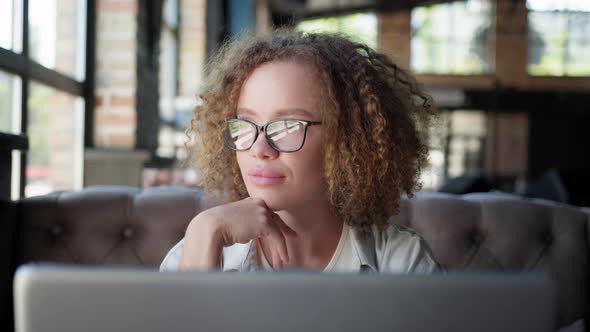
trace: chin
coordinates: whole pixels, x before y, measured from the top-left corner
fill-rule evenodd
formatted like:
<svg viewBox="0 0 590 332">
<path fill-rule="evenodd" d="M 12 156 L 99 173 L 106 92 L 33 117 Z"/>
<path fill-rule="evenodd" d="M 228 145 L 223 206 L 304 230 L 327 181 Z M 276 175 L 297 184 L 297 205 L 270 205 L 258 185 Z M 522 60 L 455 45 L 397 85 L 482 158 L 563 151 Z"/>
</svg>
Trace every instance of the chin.
<svg viewBox="0 0 590 332">
<path fill-rule="evenodd" d="M 281 195 L 282 192 L 259 190 L 248 190 L 250 197 L 263 199 L 269 209 L 276 212 L 277 211 L 288 209 L 290 205 L 289 202 L 293 201 L 292 199 L 288 199 L 285 195 Z"/>
</svg>

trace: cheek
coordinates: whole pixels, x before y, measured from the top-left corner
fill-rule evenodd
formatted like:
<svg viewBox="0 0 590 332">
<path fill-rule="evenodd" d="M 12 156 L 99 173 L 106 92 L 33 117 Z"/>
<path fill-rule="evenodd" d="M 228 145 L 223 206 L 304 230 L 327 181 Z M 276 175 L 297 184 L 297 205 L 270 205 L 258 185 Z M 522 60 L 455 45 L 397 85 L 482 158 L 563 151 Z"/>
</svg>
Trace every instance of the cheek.
<svg viewBox="0 0 590 332">
<path fill-rule="evenodd" d="M 303 181 L 313 179 L 317 186 L 319 180 L 320 181 L 323 182 L 324 174 L 324 153 L 321 144 L 314 145 L 310 145 L 308 149 L 302 149 L 299 158 L 293 161 L 297 163 L 298 168 L 302 174 L 298 174 L 300 178 L 303 178 Z"/>
<path fill-rule="evenodd" d="M 236 152 L 236 157 L 237 163 L 239 167 L 241 173 L 243 177 L 244 175 L 243 171 L 246 169 L 247 162 L 247 158 L 246 153 L 242 152 Z"/>
</svg>

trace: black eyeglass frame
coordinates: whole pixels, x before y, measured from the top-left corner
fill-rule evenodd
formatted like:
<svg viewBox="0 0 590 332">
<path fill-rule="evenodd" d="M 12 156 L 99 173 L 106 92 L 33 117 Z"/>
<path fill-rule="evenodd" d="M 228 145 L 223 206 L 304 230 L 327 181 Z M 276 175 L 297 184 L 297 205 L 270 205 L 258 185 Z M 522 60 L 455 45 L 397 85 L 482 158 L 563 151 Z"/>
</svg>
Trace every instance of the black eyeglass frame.
<svg viewBox="0 0 590 332">
<path fill-rule="evenodd" d="M 316 125 L 321 125 L 322 123 L 318 121 L 311 121 L 295 119 L 279 119 L 270 121 L 264 125 L 260 126 L 249 120 L 243 119 L 234 118 L 226 120 L 225 126 L 223 127 L 222 132 L 226 148 L 236 151 L 247 151 L 253 146 L 257 139 L 260 132 L 263 132 L 266 140 L 269 145 L 275 150 L 279 152 L 288 153 L 296 152 L 301 150 L 306 140 L 307 132 L 308 127 Z M 273 123 L 282 121 L 296 121 L 304 125 L 304 136 L 301 145 L 295 150 L 289 150 L 287 151 L 279 149 L 269 137 L 267 131 L 268 126 Z M 228 142 L 229 136 L 224 132 L 229 131 L 229 123 L 237 121 L 241 121 L 246 122 L 257 128 L 251 145 L 244 149 L 238 149 L 231 145 L 234 145 L 233 142 Z"/>
</svg>

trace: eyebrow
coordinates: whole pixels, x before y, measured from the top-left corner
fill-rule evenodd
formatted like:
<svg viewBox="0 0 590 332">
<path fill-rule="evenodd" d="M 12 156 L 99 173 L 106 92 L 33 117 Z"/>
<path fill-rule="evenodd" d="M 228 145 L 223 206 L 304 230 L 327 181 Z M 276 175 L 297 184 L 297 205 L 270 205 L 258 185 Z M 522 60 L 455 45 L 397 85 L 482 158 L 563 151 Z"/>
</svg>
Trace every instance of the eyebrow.
<svg viewBox="0 0 590 332">
<path fill-rule="evenodd" d="M 300 108 L 287 108 L 285 109 L 280 109 L 276 110 L 273 114 L 274 116 L 297 115 L 306 116 L 310 118 L 313 118 L 313 114 L 310 112 L 304 109 Z M 240 115 L 256 115 L 256 112 L 254 110 L 246 108 L 238 108 L 237 110 L 237 114 Z"/>
</svg>

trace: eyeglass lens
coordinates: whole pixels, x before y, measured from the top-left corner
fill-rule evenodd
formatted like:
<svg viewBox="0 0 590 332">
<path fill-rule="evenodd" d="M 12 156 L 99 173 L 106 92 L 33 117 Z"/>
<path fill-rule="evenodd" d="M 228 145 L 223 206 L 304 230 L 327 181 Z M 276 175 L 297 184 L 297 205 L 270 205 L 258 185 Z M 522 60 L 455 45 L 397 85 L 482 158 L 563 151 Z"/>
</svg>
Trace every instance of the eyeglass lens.
<svg viewBox="0 0 590 332">
<path fill-rule="evenodd" d="M 273 147 L 280 151 L 295 151 L 301 148 L 305 137 L 305 122 L 297 120 L 277 120 L 271 122 L 266 125 L 265 132 L 268 141 Z M 226 140 L 230 147 L 239 150 L 247 150 L 252 146 L 257 135 L 258 128 L 254 124 L 243 120 L 235 119 L 228 122 L 227 132 L 229 135 Z"/>
</svg>

